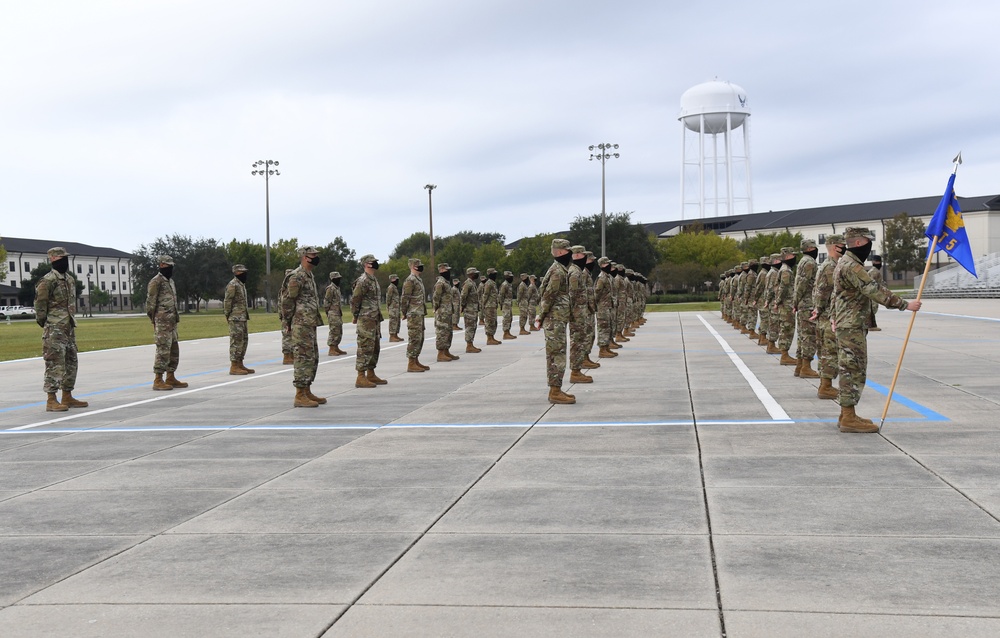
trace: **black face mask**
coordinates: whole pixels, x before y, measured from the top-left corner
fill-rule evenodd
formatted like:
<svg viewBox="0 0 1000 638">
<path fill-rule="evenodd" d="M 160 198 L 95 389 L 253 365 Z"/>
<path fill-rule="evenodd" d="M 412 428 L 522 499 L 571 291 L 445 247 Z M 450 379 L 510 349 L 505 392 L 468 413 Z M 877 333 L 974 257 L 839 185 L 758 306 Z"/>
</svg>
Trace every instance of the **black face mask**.
<svg viewBox="0 0 1000 638">
<path fill-rule="evenodd" d="M 849 247 L 847 250 L 851 252 L 863 263 L 866 261 L 872 250 L 872 243 L 869 241 L 863 245 L 855 247 Z"/>
<path fill-rule="evenodd" d="M 759 266 L 758 264 L 754 264 L 750 266 L 750 270 L 754 272 L 754 273 L 758 272 L 760 267 Z"/>
<path fill-rule="evenodd" d="M 424 270 L 424 265 L 422 264 L 416 267 L 417 272 L 421 272 L 421 274 Z"/>
<path fill-rule="evenodd" d="M 873 262 L 872 265 L 875 268 L 881 270 L 882 266 L 882 262 L 880 261 L 876 261 L 878 262 Z"/>
<path fill-rule="evenodd" d="M 575 258 L 572 260 L 574 264 L 581 268 L 581 269 L 585 267 L 586 263 L 586 257 L 581 257 L 583 258 Z"/>
<path fill-rule="evenodd" d="M 759 267 L 765 272 L 769 271 L 770 269 L 770 265 L 768 264 L 760 264 Z"/>
<path fill-rule="evenodd" d="M 794 268 L 796 264 L 797 260 L 797 258 L 793 256 L 791 259 L 785 260 L 782 262 L 790 267 L 788 268 Z"/>
<path fill-rule="evenodd" d="M 247 274 L 246 272 L 242 272 L 235 275 L 236 279 L 238 279 L 240 282 L 245 283 L 247 279 Z"/>
<path fill-rule="evenodd" d="M 61 274 L 65 274 L 68 270 L 69 262 L 68 258 L 64 257 L 52 262 L 52 269 Z"/>
<path fill-rule="evenodd" d="M 478 280 L 479 279 L 479 275 L 478 274 L 475 274 L 471 275 L 471 280 L 474 281 Z"/>
<path fill-rule="evenodd" d="M 377 261 L 371 263 L 370 266 L 373 270 L 378 270 L 379 268 L 379 264 Z"/>
<path fill-rule="evenodd" d="M 307 257 L 307 262 L 314 266 L 318 265 L 320 261 L 320 257 L 317 255 L 318 256 L 311 257 Z"/>
<path fill-rule="evenodd" d="M 804 251 L 804 254 L 808 255 L 814 259 L 816 259 L 818 255 L 818 248 L 813 248 L 813 249 L 806 251 Z"/>
<path fill-rule="evenodd" d="M 338 287 L 339 287 L 341 280 L 341 278 L 336 278 L 331 280 L 331 285 Z"/>
<path fill-rule="evenodd" d="M 513 280 L 513 276 L 504 277 L 506 278 L 504 279 L 509 283 L 511 283 Z"/>
<path fill-rule="evenodd" d="M 162 274 L 165 278 L 170 279 L 172 276 L 174 266 L 170 265 L 168 266 L 158 268 L 161 275 Z"/>
<path fill-rule="evenodd" d="M 398 279 L 393 279 L 388 282 L 392 285 L 397 285 L 398 283 Z"/>
<path fill-rule="evenodd" d="M 601 269 L 603 272 L 608 273 L 610 274 L 611 270 L 610 266 L 602 266 Z"/>
<path fill-rule="evenodd" d="M 560 264 L 567 267 L 572 260 L 572 253 L 566 253 L 561 255 L 554 257 L 555 261 Z"/>
<path fill-rule="evenodd" d="M 446 281 L 450 281 L 450 270 L 445 270 L 443 271 L 439 271 L 439 276 L 444 278 Z"/>
<path fill-rule="evenodd" d="M 596 262 L 592 261 L 588 261 L 586 265 L 587 268 L 592 274 L 595 269 L 596 265 Z"/>
<path fill-rule="evenodd" d="M 492 273 L 487 275 L 487 278 L 493 281 L 495 281 L 497 277 L 497 273 Z"/>
</svg>

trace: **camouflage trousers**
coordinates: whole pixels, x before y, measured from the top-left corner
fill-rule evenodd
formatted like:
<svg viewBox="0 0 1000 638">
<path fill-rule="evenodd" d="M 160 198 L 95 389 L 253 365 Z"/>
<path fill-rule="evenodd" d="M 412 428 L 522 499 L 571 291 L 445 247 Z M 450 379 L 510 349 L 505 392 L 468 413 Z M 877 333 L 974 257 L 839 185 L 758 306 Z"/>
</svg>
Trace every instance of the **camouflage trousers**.
<svg viewBox="0 0 1000 638">
<path fill-rule="evenodd" d="M 414 359 L 418 357 L 422 350 L 425 336 L 425 331 L 424 316 L 418 313 L 415 313 L 407 316 L 407 332 L 408 338 L 406 350 L 406 355 L 408 359 Z"/>
<path fill-rule="evenodd" d="M 380 352 L 380 322 L 377 318 L 365 317 L 359 317 L 356 324 L 357 334 L 356 371 L 361 372 L 374 369 L 378 364 Z"/>
<path fill-rule="evenodd" d="M 777 342 L 779 338 L 780 326 L 780 315 L 779 311 L 769 307 L 768 312 L 768 318 L 767 333 L 768 341 Z"/>
<path fill-rule="evenodd" d="M 286 328 L 282 328 L 281 346 L 282 354 L 284 355 L 293 356 L 292 345 L 292 333 L 290 327 Z"/>
<path fill-rule="evenodd" d="M 441 309 L 435 312 L 434 322 L 436 341 L 436 349 L 440 351 L 450 349 L 453 338 L 453 327 L 452 315 L 449 308 L 448 310 Z"/>
<path fill-rule="evenodd" d="M 293 377 L 293 386 L 297 388 L 304 388 L 310 386 L 315 380 L 319 357 L 317 339 L 317 327 L 298 324 L 292 324 L 291 329 L 291 340 L 294 366 Z"/>
<path fill-rule="evenodd" d="M 502 305 L 502 325 L 504 333 L 509 333 L 512 326 L 513 313 L 512 315 L 512 303 L 508 301 Z"/>
<path fill-rule="evenodd" d="M 241 362 L 245 357 L 248 345 L 248 327 L 246 321 L 228 321 L 230 340 L 230 362 Z"/>
<path fill-rule="evenodd" d="M 174 372 L 177 368 L 179 361 L 178 335 L 175 322 L 155 322 L 154 327 L 154 338 L 156 350 L 154 360 L 154 373 L 159 374 L 167 372 Z"/>
<path fill-rule="evenodd" d="M 389 334 L 392 335 L 398 335 L 400 330 L 401 322 L 401 318 L 397 310 L 396 312 L 389 312 L 388 326 Z"/>
<path fill-rule="evenodd" d="M 768 328 L 770 321 L 769 311 L 765 308 L 758 308 L 759 320 L 759 326 L 757 331 L 758 333 L 766 336 L 767 334 Z"/>
<path fill-rule="evenodd" d="M 334 316 L 327 315 L 329 327 L 328 334 L 327 345 L 331 347 L 338 347 L 341 342 L 343 335 L 343 323 L 342 316 L 332 315 Z"/>
<path fill-rule="evenodd" d="M 462 317 L 459 304 L 455 303 L 453 307 L 451 315 L 452 317 L 452 322 L 454 326 L 458 325 L 460 320 Z"/>
<path fill-rule="evenodd" d="M 783 304 L 778 306 L 778 338 L 776 342 L 778 349 L 784 351 L 789 349 L 795 333 L 795 318 L 794 313 L 790 304 Z"/>
<path fill-rule="evenodd" d="M 48 393 L 54 393 L 61 389 L 65 391 L 70 391 L 74 390 L 78 369 L 78 356 L 75 338 L 75 328 L 71 326 L 61 327 L 46 324 L 43 331 L 43 357 L 45 366 L 44 379 L 44 391 Z"/>
<path fill-rule="evenodd" d="M 588 315 L 587 322 L 586 351 L 588 353 L 592 351 L 596 337 L 596 326 L 595 328 L 596 313 L 592 313 Z"/>
<path fill-rule="evenodd" d="M 582 318 L 571 321 L 568 326 L 569 330 L 569 366 L 571 370 L 580 370 L 585 357 L 588 353 L 587 344 L 587 323 L 586 318 Z"/>
<path fill-rule="evenodd" d="M 565 374 L 567 347 L 567 322 L 555 320 L 548 316 L 543 323 L 545 339 L 547 383 L 550 387 L 557 387 L 561 388 Z"/>
<path fill-rule="evenodd" d="M 858 404 L 866 382 L 867 362 L 867 328 L 848 328 L 838 327 L 836 334 L 838 353 L 839 389 L 839 404 L 843 407 L 852 407 Z"/>
<path fill-rule="evenodd" d="M 529 324 L 533 326 L 537 319 L 537 304 L 530 304 L 528 307 L 528 320 Z"/>
<path fill-rule="evenodd" d="M 617 310 L 616 305 L 612 304 L 609 309 L 609 315 L 608 313 L 609 321 L 609 326 L 610 338 L 614 338 L 618 331 L 617 328 Z"/>
<path fill-rule="evenodd" d="M 526 331 L 526 325 L 531 318 L 529 315 L 528 309 L 525 304 L 525 306 L 518 305 L 519 325 L 521 331 Z"/>
<path fill-rule="evenodd" d="M 832 329 L 830 319 L 819 317 L 816 322 L 816 328 L 819 359 L 818 372 L 822 378 L 832 380 L 838 376 L 838 357 L 837 338 Z"/>
<path fill-rule="evenodd" d="M 482 311 L 485 325 L 485 332 L 488 337 L 495 337 L 498 323 L 497 306 L 493 305 L 483 307 Z"/>
<path fill-rule="evenodd" d="M 478 326 L 477 319 L 477 313 L 469 311 L 463 314 L 465 339 L 468 344 L 472 344 L 474 340 Z"/>
<path fill-rule="evenodd" d="M 748 329 L 752 329 L 755 327 L 756 319 L 756 310 L 747 304 L 743 304 L 741 307 L 741 325 Z"/>
<path fill-rule="evenodd" d="M 606 308 L 598 308 L 596 318 L 597 345 L 601 348 L 605 348 L 610 344 L 612 320 L 612 309 L 608 307 Z"/>
<path fill-rule="evenodd" d="M 817 334 L 816 323 L 808 320 L 812 313 L 812 308 L 801 308 L 796 312 L 797 330 L 797 339 L 796 358 L 812 360 L 817 351 Z"/>
<path fill-rule="evenodd" d="M 879 304 L 877 302 L 871 301 L 871 307 L 869 316 L 868 321 L 868 327 L 877 327 L 876 318 L 876 314 L 879 308 Z"/>
</svg>

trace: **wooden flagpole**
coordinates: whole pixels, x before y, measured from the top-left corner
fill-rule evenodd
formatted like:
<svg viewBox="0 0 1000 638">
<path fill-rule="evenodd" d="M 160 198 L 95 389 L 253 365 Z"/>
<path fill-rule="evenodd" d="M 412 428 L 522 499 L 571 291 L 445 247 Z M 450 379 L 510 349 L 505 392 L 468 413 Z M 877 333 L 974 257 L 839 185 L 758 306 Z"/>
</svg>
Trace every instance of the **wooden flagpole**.
<svg viewBox="0 0 1000 638">
<path fill-rule="evenodd" d="M 892 381 L 889 389 L 879 425 L 878 432 L 880 432 L 884 424 L 894 392 L 894 389 L 898 379 L 909 338 L 914 325 L 917 313 L 913 312 L 911 316 L 908 329 L 906 333 Z M 935 236 L 933 239 L 929 250 L 916 300 L 920 302 L 932 259 L 935 252 L 939 237 Z M 960 152 L 953 161 L 954 165 L 953 174 L 957 174 L 958 168 L 962 161 Z"/>
</svg>

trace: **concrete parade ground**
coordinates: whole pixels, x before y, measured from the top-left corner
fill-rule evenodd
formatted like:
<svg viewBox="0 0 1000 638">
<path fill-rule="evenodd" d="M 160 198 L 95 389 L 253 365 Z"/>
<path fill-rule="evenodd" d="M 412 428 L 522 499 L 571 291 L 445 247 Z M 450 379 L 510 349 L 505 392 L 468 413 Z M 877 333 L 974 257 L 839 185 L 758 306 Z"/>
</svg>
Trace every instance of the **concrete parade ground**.
<svg viewBox="0 0 1000 638">
<path fill-rule="evenodd" d="M 0 637 L 117 638 L 133 637 L 552 636 L 804 637 L 867 636 L 998 636 L 1000 627 L 1000 300 L 927 300 L 918 315 L 887 421 L 881 434 L 840 434 L 837 404 L 816 398 L 817 380 L 803 380 L 721 320 L 718 312 L 654 313 L 615 359 L 601 359 L 592 384 L 563 386 L 577 397 L 577 405 L 548 404 L 542 332 L 487 347 L 481 327 L 476 339 L 483 353 L 466 355 L 461 331 L 454 334 L 456 362 L 436 363 L 431 317 L 422 360 L 431 371 L 406 374 L 405 344 L 383 342 L 379 373 L 389 385 L 356 390 L 353 326 L 345 326 L 344 357 L 326 357 L 326 328 L 320 328 L 321 358 L 314 392 L 330 400 L 324 407 L 293 409 L 292 366 L 282 366 L 278 333 L 252 334 L 246 363 L 256 375 L 228 376 L 228 338 L 182 342 L 179 376 L 190 388 L 151 392 L 153 346 L 82 353 L 76 395 L 91 407 L 64 413 L 45 413 L 41 358 L 0 363 Z M 911 314 L 882 309 L 869 340 L 869 382 L 857 412 L 878 422 Z"/>
</svg>

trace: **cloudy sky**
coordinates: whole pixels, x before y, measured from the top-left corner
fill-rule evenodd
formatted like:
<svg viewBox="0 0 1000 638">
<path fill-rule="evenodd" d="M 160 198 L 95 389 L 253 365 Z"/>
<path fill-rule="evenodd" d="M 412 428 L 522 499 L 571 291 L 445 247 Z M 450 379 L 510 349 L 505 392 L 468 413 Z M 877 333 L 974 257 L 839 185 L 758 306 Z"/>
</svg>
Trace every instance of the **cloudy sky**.
<svg viewBox="0 0 1000 638">
<path fill-rule="evenodd" d="M 1000 17 L 996 0 L 877 0 L 813 3 L 796 0 L 689 2 L 674 0 L 306 0 L 36 0 L 5 3 L 0 29 L 0 235 L 82 242 L 130 250 L 166 234 L 265 241 L 264 180 L 249 173 L 254 160 L 277 159 L 282 173 L 271 181 L 271 237 L 324 244 L 341 235 L 355 251 L 385 257 L 402 238 L 427 227 L 427 183 L 434 183 L 434 231 L 441 236 L 464 230 L 501 232 L 510 240 L 566 228 L 576 215 L 600 213 L 600 165 L 589 161 L 588 145 L 606 141 L 620 144 L 621 157 L 607 164 L 607 210 L 634 212 L 633 221 L 652 222 L 680 218 L 680 97 L 686 89 L 715 77 L 741 85 L 749 97 L 754 210 L 762 211 L 935 195 L 943 190 L 956 151 L 965 156 L 956 187 L 963 197 L 1000 193 L 999 52 L 991 34 Z"/>
</svg>

